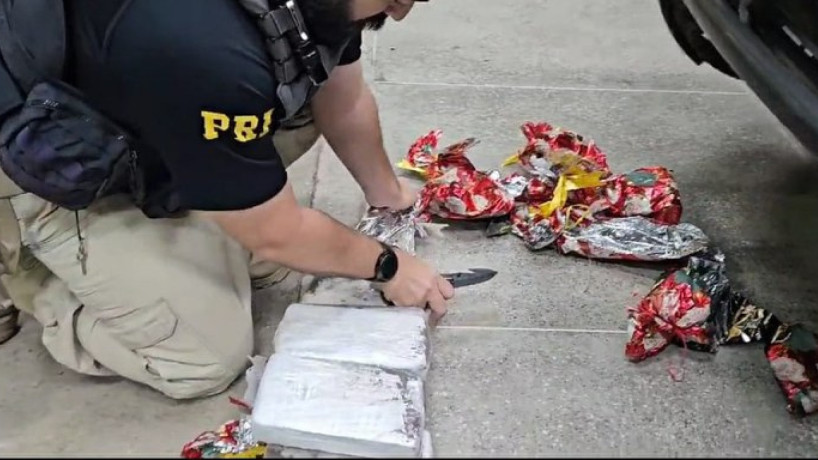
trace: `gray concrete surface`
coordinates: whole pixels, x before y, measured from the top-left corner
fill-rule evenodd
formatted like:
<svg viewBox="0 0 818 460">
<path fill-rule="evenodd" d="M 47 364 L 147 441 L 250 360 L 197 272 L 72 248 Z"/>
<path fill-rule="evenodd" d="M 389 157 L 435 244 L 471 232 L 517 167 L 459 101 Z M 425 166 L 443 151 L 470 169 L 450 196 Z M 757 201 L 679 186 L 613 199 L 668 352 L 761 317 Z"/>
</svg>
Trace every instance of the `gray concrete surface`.
<svg viewBox="0 0 818 460">
<path fill-rule="evenodd" d="M 474 135 L 483 141 L 472 154 L 479 167 L 493 167 L 521 144 L 518 126 L 526 120 L 543 120 L 581 132 L 601 144 L 616 171 L 659 163 L 675 170 L 683 193 L 686 220 L 701 226 L 728 254 L 731 278 L 762 304 L 790 321 L 802 321 L 818 330 L 815 277 L 818 246 L 818 169 L 762 105 L 738 82 L 687 61 L 666 30 L 654 0 L 530 0 L 446 0 L 419 6 L 403 24 L 392 24 L 366 42 L 367 73 L 379 98 L 386 142 L 394 160 L 400 157 L 413 139 L 433 128 L 443 128 L 447 142 Z M 717 356 L 689 356 L 684 380 L 673 384 L 667 370 L 681 358 L 675 349 L 638 366 L 624 360 L 625 308 L 649 288 L 658 270 L 592 262 L 548 253 L 532 255 L 514 238 L 485 240 L 476 227 L 452 228 L 420 246 L 420 253 L 446 271 L 488 265 L 501 271 L 491 283 L 462 290 L 434 338 L 433 368 L 430 375 L 429 413 L 437 455 L 446 456 L 814 456 L 818 449 L 818 419 L 794 420 L 788 413 L 759 347 L 724 348 Z M 38 343 L 39 327 L 27 318 L 21 335 L 0 349 L 0 455 L 176 455 L 184 442 L 236 415 L 224 395 L 191 403 L 172 403 L 150 391 L 124 381 L 88 379 L 60 369 Z M 296 165 L 292 174 L 302 199 L 348 223 L 355 222 L 363 208 L 362 197 L 330 151 L 320 151 Z M 283 311 L 311 283 L 294 276 L 281 285 L 256 294 L 258 352 L 268 353 L 275 326 Z M 313 298 L 342 298 L 325 287 Z M 240 381 L 227 394 L 242 394 Z"/>
</svg>

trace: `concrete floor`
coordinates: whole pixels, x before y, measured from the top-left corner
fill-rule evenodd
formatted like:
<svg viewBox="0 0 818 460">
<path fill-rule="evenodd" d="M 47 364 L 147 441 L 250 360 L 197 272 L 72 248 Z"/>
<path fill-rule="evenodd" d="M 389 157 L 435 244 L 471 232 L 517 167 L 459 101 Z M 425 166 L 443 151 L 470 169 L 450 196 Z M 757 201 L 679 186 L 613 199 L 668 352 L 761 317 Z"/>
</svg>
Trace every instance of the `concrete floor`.
<svg viewBox="0 0 818 460">
<path fill-rule="evenodd" d="M 441 127 L 448 142 L 472 135 L 482 139 L 472 156 L 479 167 L 493 168 L 523 141 L 517 127 L 526 120 L 545 120 L 594 138 L 608 154 L 615 171 L 657 164 L 675 169 L 685 201 L 685 219 L 702 227 L 728 254 L 731 277 L 760 303 L 790 321 L 803 321 L 818 331 L 815 274 L 818 260 L 818 168 L 745 87 L 707 67 L 697 68 L 682 54 L 665 28 L 654 0 L 531 0 L 447 0 L 419 6 L 403 24 L 390 26 L 367 41 L 366 68 L 379 99 L 387 146 L 396 160 L 417 136 Z M 433 370 L 430 375 L 429 416 L 437 453 L 442 456 L 814 456 L 818 449 L 818 418 L 802 421 L 791 418 L 759 347 L 724 348 L 714 357 L 696 355 L 687 361 L 684 382 L 671 383 L 666 367 L 679 356 L 675 349 L 638 366 L 624 360 L 625 308 L 649 288 L 658 270 L 592 262 L 549 253 L 531 255 L 515 237 L 486 240 L 476 228 L 459 228 L 421 245 L 419 251 L 445 271 L 486 265 L 501 271 L 493 282 L 462 290 L 434 338 Z M 27 317 L 22 334 L 0 348 L 0 455 L 177 455 L 184 442 L 236 415 L 225 395 L 191 403 L 176 403 L 126 381 L 89 379 L 59 368 L 38 342 L 39 327 Z M 316 151 L 293 167 L 292 176 L 303 201 L 354 224 L 363 209 L 362 197 L 330 151 Z M 268 354 L 274 329 L 286 306 L 297 299 L 309 281 L 293 277 L 280 286 L 256 293 L 258 350 Z M 310 299 L 337 300 L 342 297 L 323 284 Z M 241 395 L 245 385 L 239 381 L 227 394 Z"/>
</svg>

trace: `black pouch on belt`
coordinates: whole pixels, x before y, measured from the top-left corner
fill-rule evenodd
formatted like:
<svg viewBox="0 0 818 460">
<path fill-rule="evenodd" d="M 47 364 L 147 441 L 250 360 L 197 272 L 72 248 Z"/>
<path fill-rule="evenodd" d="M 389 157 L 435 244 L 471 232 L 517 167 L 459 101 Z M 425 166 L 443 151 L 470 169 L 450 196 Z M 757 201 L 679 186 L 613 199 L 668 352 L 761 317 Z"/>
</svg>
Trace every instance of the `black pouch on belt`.
<svg viewBox="0 0 818 460">
<path fill-rule="evenodd" d="M 22 189 L 64 208 L 75 211 L 86 208 L 99 198 L 116 193 L 129 193 L 139 207 L 145 199 L 144 179 L 128 133 L 88 105 L 74 89 L 58 82 L 45 81 L 37 84 L 28 94 L 24 105 L 4 123 L 0 135 L 0 168 Z"/>
</svg>

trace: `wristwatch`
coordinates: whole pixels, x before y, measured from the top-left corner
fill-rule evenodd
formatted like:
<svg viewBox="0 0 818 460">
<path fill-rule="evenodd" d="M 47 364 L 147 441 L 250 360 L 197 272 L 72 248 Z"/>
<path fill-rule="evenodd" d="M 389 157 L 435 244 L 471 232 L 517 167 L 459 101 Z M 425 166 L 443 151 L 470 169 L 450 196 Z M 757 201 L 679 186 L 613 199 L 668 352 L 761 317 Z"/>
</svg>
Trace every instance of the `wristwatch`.
<svg viewBox="0 0 818 460">
<path fill-rule="evenodd" d="M 385 283 L 391 280 L 396 274 L 398 270 L 398 259 L 397 255 L 389 245 L 379 241 L 383 249 L 383 250 L 377 259 L 375 266 L 375 276 L 366 280 L 369 281 L 381 283 Z"/>
</svg>

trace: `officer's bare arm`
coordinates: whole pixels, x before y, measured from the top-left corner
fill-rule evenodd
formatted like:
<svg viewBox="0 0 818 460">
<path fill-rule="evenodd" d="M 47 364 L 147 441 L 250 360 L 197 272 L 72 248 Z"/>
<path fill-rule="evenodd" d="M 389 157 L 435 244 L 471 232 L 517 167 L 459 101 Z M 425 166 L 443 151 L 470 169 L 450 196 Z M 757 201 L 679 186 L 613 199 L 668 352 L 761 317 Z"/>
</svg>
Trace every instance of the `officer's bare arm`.
<svg viewBox="0 0 818 460">
<path fill-rule="evenodd" d="M 375 99 L 363 76 L 362 64 L 359 60 L 351 64 L 335 68 L 330 78 L 314 97 L 311 105 L 317 125 L 329 144 L 361 187 L 369 203 L 378 206 L 401 200 L 401 189 L 384 147 L 378 111 Z"/>
<path fill-rule="evenodd" d="M 296 200 L 291 186 L 288 182 L 283 190 L 273 198 L 258 206 L 245 210 L 201 213 L 217 222 L 226 232 L 246 248 L 258 256 L 304 273 L 326 276 L 334 276 L 364 279 L 374 276 L 375 263 L 382 250 L 381 246 L 373 239 L 366 237 L 319 211 L 301 207 Z"/>
</svg>

